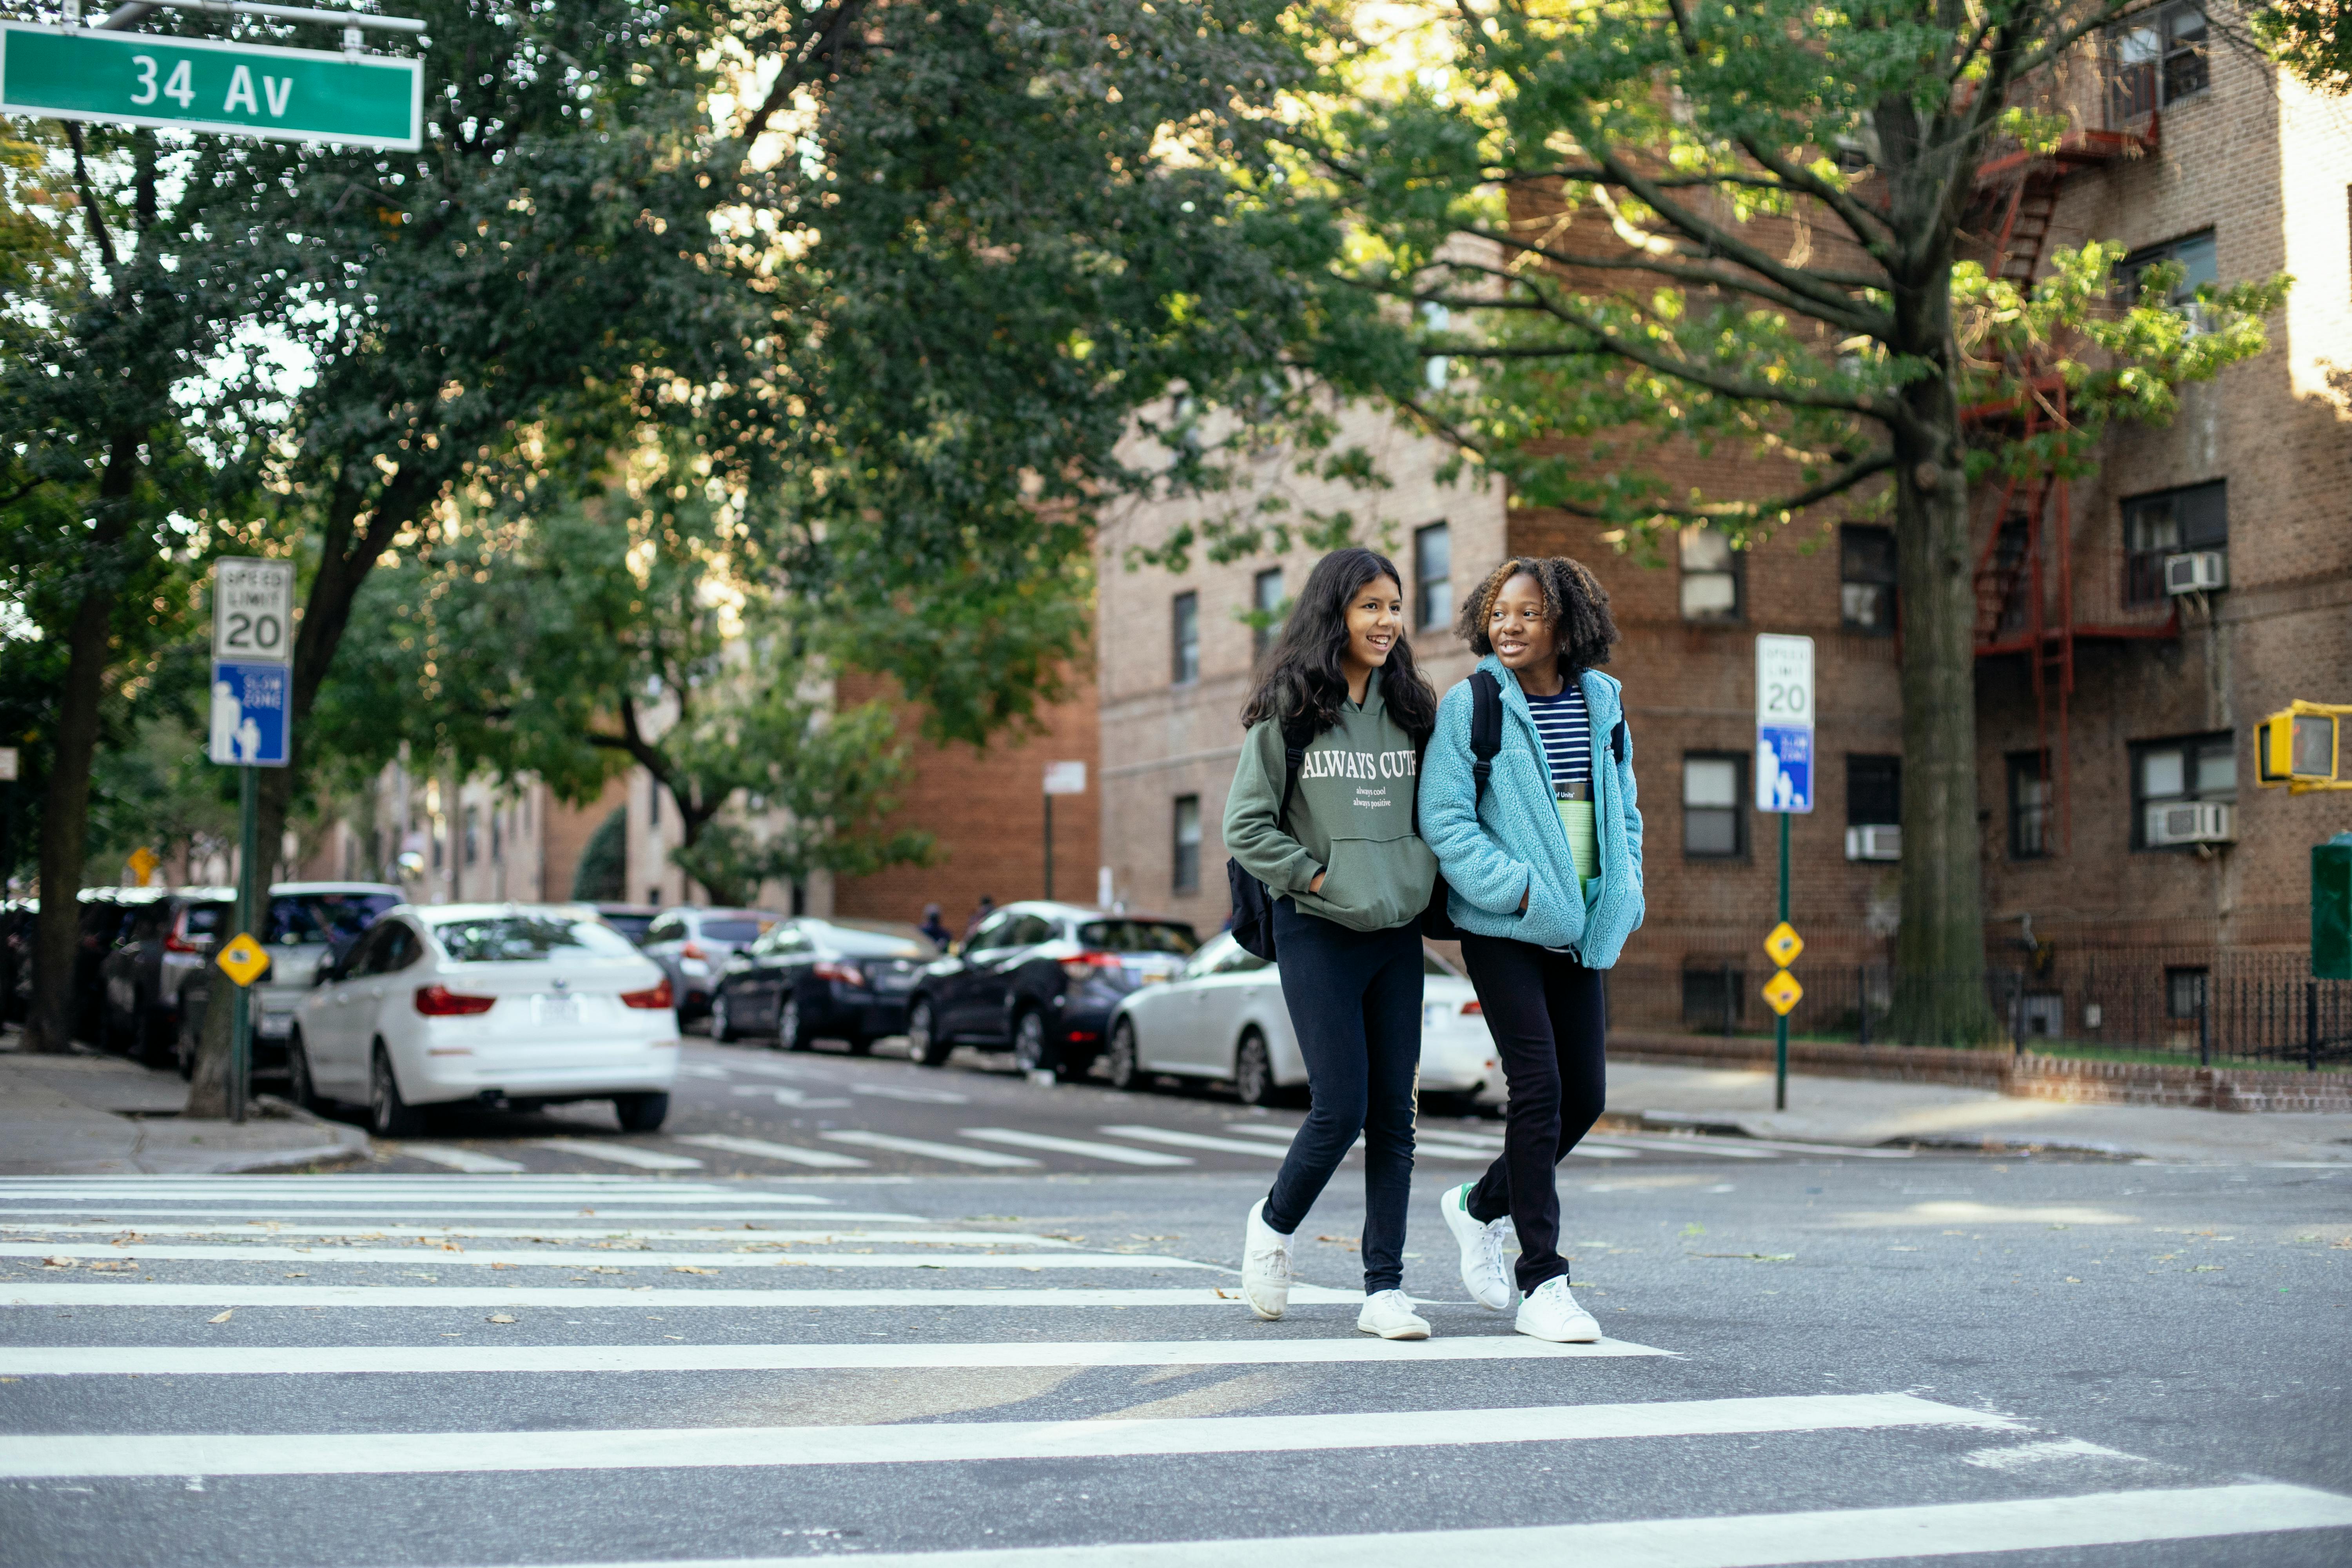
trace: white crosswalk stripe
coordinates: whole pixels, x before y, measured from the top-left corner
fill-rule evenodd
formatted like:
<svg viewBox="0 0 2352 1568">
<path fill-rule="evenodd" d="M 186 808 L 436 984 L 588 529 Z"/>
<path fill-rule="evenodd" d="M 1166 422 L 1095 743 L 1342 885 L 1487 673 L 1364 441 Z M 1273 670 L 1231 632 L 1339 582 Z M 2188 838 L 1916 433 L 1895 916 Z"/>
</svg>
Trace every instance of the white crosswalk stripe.
<svg viewBox="0 0 2352 1568">
<path fill-rule="evenodd" d="M 1261 1155 L 1279 1160 L 1286 1154 L 1287 1141 L 1281 1146 L 1206 1135 L 1138 1124 L 1104 1125 L 1098 1130 L 1106 1134 L 1176 1147 Z"/>
<path fill-rule="evenodd" d="M 715 1133 L 679 1136 L 677 1142 L 704 1148 L 768 1159 L 814 1168 L 839 1169 L 869 1169 L 871 1163 L 859 1157 L 797 1145 L 789 1145 L 761 1139 Z"/>
<path fill-rule="evenodd" d="M 402 1154 L 460 1171 L 476 1173 L 519 1173 L 529 1168 L 520 1163 L 457 1147 L 425 1143 L 408 1142 L 399 1146 Z"/>
<path fill-rule="evenodd" d="M 1195 1162 L 1191 1157 L 1135 1149 L 1095 1142 L 1070 1139 L 1014 1130 L 995 1128 L 960 1129 L 961 1135 L 977 1140 L 1140 1166 L 1167 1167 L 1193 1165 Z"/>
<path fill-rule="evenodd" d="M 907 1568 L 1211 1568 L 1261 1556 L 1294 1568 L 1366 1568 L 1455 1560 L 1595 1563 L 1616 1568 L 1723 1568 L 2097 1548 L 2352 1527 L 2352 1499 L 2308 1488 L 2169 1472 L 2142 1488 L 2064 1494 L 2044 1468 L 1967 1468 L 1982 1456 L 2054 1446 L 2137 1462 L 2000 1414 L 1911 1392 L 1772 1393 L 1698 1398 L 1659 1378 L 1678 1351 L 1615 1340 L 1569 1347 L 1529 1339 L 1464 1302 L 1432 1303 L 1438 1338 L 1402 1343 L 1351 1333 L 1357 1290 L 1301 1282 L 1283 1323 L 1255 1323 L 1223 1263 L 906 1213 L 866 1212 L 755 1183 L 466 1174 L 172 1183 L 113 1177 L 0 1183 L 0 1380 L 54 1390 L 37 1429 L 0 1435 L 12 1530 L 34 1529 L 26 1560 L 69 1538 L 93 1561 L 137 1556 L 87 1511 L 89 1484 L 199 1490 L 214 1477 L 267 1488 L 277 1511 L 238 1525 L 255 1555 L 342 1567 L 372 1561 L 366 1512 L 348 1546 L 294 1533 L 326 1506 L 380 1508 L 347 1478 L 492 1476 L 518 1516 L 620 1507 L 637 1483 L 594 1481 L 598 1474 L 710 1475 L 790 1468 L 791 1520 L 819 1521 L 866 1477 L 911 1496 L 1078 1471 L 1100 1482 L 1197 1491 L 1220 1456 L 1256 1457 L 1259 1498 L 1297 1516 L 1315 1456 L 1380 1451 L 1363 1465 L 1519 1464 L 1589 1468 L 1599 1483 L 1664 1451 L 1694 1469 L 1819 1459 L 1825 1438 L 1914 1487 L 1933 1465 L 1999 1480 L 2000 1491 L 1909 1490 L 1881 1506 L 1653 1519 L 1575 1516 L 1490 1528 L 1487 1514 L 1444 1503 L 1390 1533 L 1253 1536 L 1249 1513 L 1223 1539 L 1150 1539 L 1157 1513 L 1040 1512 L 1022 1527 L 1046 1538 L 997 1549 L 911 1509 L 946 1551 L 858 1550 L 859 1561 Z M 831 1390 L 950 1388 L 949 1404 L 845 1422 L 798 1415 L 784 1379 L 815 1373 Z M 1124 1123 L 1066 1144 L 1189 1163 L 1187 1137 L 1278 1158 L 1296 1130 L 1269 1123 L 1224 1139 Z M 809 1561 L 760 1531 L 716 1532 L 678 1547 L 702 1568 L 763 1568 Z M 1279 1374 L 1281 1394 L 1196 1408 L 1149 1386 L 1191 1369 L 1226 1370 L 1218 1390 Z M 1026 1368 L 1057 1391 L 1048 1405 L 1013 1411 L 965 1382 Z M 717 1376 L 717 1418 L 656 1418 L 680 1406 L 669 1380 Z M 1349 1398 L 1350 1369 L 1379 1373 L 1429 1397 Z M 567 1385 L 527 1379 L 610 1374 L 577 1422 Z M 959 1137 L 1077 1158 L 1073 1149 L 983 1137 L 1013 1129 L 962 1128 Z M 1322 1506 L 1305 1523 L 1370 1524 L 1370 1514 Z M 1029 1157 L 940 1143 L 958 1153 L 1036 1167 Z M 1419 1361 L 1442 1367 L 1423 1384 L 1392 1379 Z M 567 1568 L 654 1568 L 604 1559 Z"/>
<path fill-rule="evenodd" d="M 532 1140 L 534 1146 L 648 1170 L 696 1170 L 703 1168 L 703 1162 L 690 1157 L 664 1153 L 657 1151 L 619 1143 L 605 1143 L 585 1139 L 551 1138 Z"/>
<path fill-rule="evenodd" d="M 1003 1169 L 1038 1167 L 1041 1162 L 1024 1156 L 1003 1153 L 988 1150 L 965 1148 L 931 1141 L 858 1130 L 826 1131 L 820 1135 L 830 1141 L 916 1155 L 950 1163 Z"/>
</svg>

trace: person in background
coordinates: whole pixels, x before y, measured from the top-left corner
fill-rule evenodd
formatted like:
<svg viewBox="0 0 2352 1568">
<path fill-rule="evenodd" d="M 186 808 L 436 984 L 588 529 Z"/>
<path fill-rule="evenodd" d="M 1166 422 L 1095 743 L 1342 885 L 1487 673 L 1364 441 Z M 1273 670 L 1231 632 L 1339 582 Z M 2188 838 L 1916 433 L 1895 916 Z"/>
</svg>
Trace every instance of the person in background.
<svg viewBox="0 0 2352 1568">
<path fill-rule="evenodd" d="M 918 930 L 941 952 L 947 950 L 955 936 L 944 923 L 940 906 L 935 902 L 925 905 L 922 922 Z"/>
<path fill-rule="evenodd" d="M 1435 699 L 1405 639 L 1402 580 L 1390 560 L 1356 546 L 1328 554 L 1315 566 L 1242 714 L 1247 731 L 1223 817 L 1223 838 L 1236 863 L 1268 890 L 1281 986 L 1309 1078 L 1311 1108 L 1267 1194 L 1246 1217 L 1242 1293 L 1260 1319 L 1280 1319 L 1287 1306 L 1291 1237 L 1360 1133 L 1366 1142 L 1362 1331 L 1394 1340 L 1426 1340 L 1431 1330 L 1402 1290 L 1402 1254 L 1413 1154 L 1423 965 L 1419 923 L 1431 898 L 1436 863 L 1414 826 L 1418 755 L 1433 723 Z M 1303 749 L 1299 775 L 1286 797 L 1289 750 Z"/>
<path fill-rule="evenodd" d="M 1580 563 L 1559 557 L 1510 559 L 1492 572 L 1465 604 L 1457 629 L 1500 687 L 1503 731 L 1483 796 L 1477 789 L 1472 749 L 1473 680 L 1457 683 L 1444 698 L 1424 761 L 1422 824 L 1448 884 L 1447 910 L 1505 1070 L 1508 1094 L 1505 1150 L 1479 1180 L 1445 1190 L 1440 1209 L 1460 1248 L 1462 1279 L 1475 1298 L 1493 1310 L 1511 1306 L 1513 1279 L 1504 1262 L 1508 1231 L 1518 1237 L 1517 1331 L 1545 1341 L 1589 1342 L 1601 1337 L 1597 1321 L 1576 1302 L 1558 1245 L 1560 1218 L 1555 1168 L 1596 1121 L 1605 1105 L 1605 973 L 1643 916 L 1642 826 L 1618 682 L 1598 670 L 1618 637 L 1603 590 Z"/>
<path fill-rule="evenodd" d="M 995 910 L 995 901 L 991 895 L 983 894 L 980 899 L 962 932 L 961 942 L 968 942 L 976 930 Z"/>
</svg>

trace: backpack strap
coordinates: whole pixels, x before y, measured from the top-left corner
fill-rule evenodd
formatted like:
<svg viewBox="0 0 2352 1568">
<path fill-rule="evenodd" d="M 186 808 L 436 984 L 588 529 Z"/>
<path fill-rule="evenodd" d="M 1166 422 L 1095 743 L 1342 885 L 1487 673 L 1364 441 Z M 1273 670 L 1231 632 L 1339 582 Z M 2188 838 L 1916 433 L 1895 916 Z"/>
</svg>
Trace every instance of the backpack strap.
<svg viewBox="0 0 2352 1568">
<path fill-rule="evenodd" d="M 1277 826 L 1286 831 L 1287 814 L 1303 769 L 1304 755 L 1313 734 L 1304 727 L 1295 728 L 1286 724 L 1282 731 L 1286 749 L 1285 783 L 1276 819 Z"/>
<path fill-rule="evenodd" d="M 1491 672 L 1481 669 L 1472 674 L 1473 709 L 1470 730 L 1470 739 L 1476 802 L 1482 804 L 1491 775 L 1493 759 L 1501 748 L 1503 719 L 1503 704 L 1499 681 Z"/>
</svg>

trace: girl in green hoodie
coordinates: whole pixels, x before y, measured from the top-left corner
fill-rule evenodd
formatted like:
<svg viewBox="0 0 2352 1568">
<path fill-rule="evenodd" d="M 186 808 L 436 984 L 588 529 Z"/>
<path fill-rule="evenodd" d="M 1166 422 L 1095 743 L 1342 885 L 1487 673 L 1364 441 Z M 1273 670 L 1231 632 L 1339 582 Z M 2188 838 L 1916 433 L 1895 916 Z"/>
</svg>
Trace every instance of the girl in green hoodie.
<svg viewBox="0 0 2352 1568">
<path fill-rule="evenodd" d="M 1273 895 L 1276 960 L 1287 1008 L 1309 1077 L 1312 1106 L 1266 1198 L 1252 1207 L 1245 1226 L 1243 1292 L 1259 1318 L 1279 1319 L 1287 1305 L 1290 1237 L 1360 1132 L 1366 1142 L 1367 1215 L 1362 1247 L 1367 1299 L 1358 1328 L 1391 1339 L 1424 1339 L 1430 1331 L 1401 1290 L 1420 1041 L 1423 961 L 1418 923 L 1433 887 L 1435 860 L 1416 832 L 1418 756 L 1434 721 L 1435 700 L 1404 638 L 1402 580 L 1391 562 L 1370 550 L 1349 547 L 1318 562 L 1268 656 L 1242 717 L 1248 729 L 1223 816 L 1223 839 L 1234 858 Z M 1290 750 L 1303 749 L 1296 784 L 1283 811 Z"/>
</svg>

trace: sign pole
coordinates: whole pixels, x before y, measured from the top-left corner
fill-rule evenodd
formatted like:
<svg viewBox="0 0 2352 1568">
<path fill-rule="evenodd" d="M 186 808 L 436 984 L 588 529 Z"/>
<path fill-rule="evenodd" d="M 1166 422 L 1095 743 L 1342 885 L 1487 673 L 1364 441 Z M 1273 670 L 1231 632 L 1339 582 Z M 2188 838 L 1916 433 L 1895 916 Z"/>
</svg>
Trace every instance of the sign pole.
<svg viewBox="0 0 2352 1568">
<path fill-rule="evenodd" d="M 1085 793 L 1087 764 L 1082 761 L 1055 761 L 1046 763 L 1044 773 L 1044 868 L 1045 899 L 1051 900 L 1055 896 L 1054 797 L 1058 795 L 1081 795 Z"/>
<path fill-rule="evenodd" d="M 237 931 L 249 933 L 255 922 L 257 806 L 254 767 L 238 767 L 240 837 L 236 918 Z M 232 1002 L 232 1035 L 228 1088 L 229 1121 L 241 1124 L 246 1119 L 250 1071 L 249 1010 L 249 986 L 240 984 L 235 986 Z"/>
<path fill-rule="evenodd" d="M 1757 698 L 1756 808 L 1779 817 L 1778 922 L 1762 945 L 1778 968 L 1761 993 L 1775 1013 L 1775 1110 L 1787 1110 L 1789 1014 L 1801 998 L 1803 989 L 1788 969 L 1805 945 L 1790 922 L 1790 816 L 1813 810 L 1815 767 L 1814 644 L 1808 637 L 1765 634 L 1756 637 Z"/>
<path fill-rule="evenodd" d="M 1044 898 L 1050 902 L 1055 897 L 1054 837 L 1053 826 L 1053 794 L 1044 795 Z"/>
<path fill-rule="evenodd" d="M 1778 918 L 1780 924 L 1787 925 L 1790 913 L 1790 814 L 1785 811 L 1779 814 L 1779 879 Z M 1775 1110 L 1784 1111 L 1787 1108 L 1787 1089 L 1789 1028 L 1787 1015 L 1784 1011 L 1776 1016 L 1775 1034 L 1776 1084 L 1775 1092 Z"/>
</svg>

